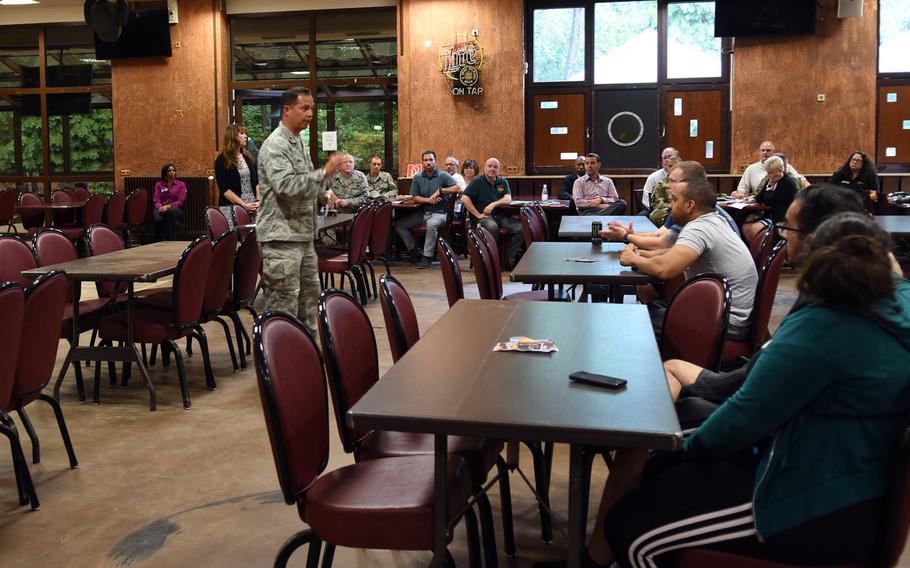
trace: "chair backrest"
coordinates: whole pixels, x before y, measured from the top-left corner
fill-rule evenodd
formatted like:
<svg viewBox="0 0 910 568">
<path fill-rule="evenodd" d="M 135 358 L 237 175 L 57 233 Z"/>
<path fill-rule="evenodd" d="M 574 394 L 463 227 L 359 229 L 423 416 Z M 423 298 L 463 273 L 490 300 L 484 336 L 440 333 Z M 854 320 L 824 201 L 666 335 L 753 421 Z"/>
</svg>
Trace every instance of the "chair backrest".
<svg viewBox="0 0 910 568">
<path fill-rule="evenodd" d="M 0 285 L 0 314 L 3 314 L 3 325 L 0 329 L 0 411 L 8 409 L 14 385 L 16 368 L 20 346 L 24 316 L 25 297 L 23 288 L 16 282 L 5 282 Z"/>
<path fill-rule="evenodd" d="M 456 302 L 464 297 L 464 293 L 463 282 L 460 267 L 455 252 L 447 240 L 443 238 L 439 238 L 437 242 L 437 251 L 440 261 L 440 267 L 446 291 L 449 307 L 452 307 Z"/>
<path fill-rule="evenodd" d="M 125 206 L 125 220 L 130 227 L 137 227 L 145 223 L 148 209 L 148 193 L 146 189 L 142 188 L 138 188 L 131 193 L 126 199 Z"/>
<path fill-rule="evenodd" d="M 216 239 L 212 244 L 212 255 L 210 268 L 208 272 L 205 292 L 201 314 L 205 316 L 218 312 L 224 305 L 230 292 L 231 283 L 234 265 L 234 257 L 237 250 L 237 234 L 232 231 L 228 231 Z"/>
<path fill-rule="evenodd" d="M 548 241 L 550 240 L 550 230 L 548 218 L 546 213 L 543 207 L 540 203 L 536 202 L 534 204 L 534 210 L 538 217 L 543 231 L 543 240 Z"/>
<path fill-rule="evenodd" d="M 719 365 L 728 322 L 732 297 L 730 282 L 721 275 L 710 273 L 702 273 L 688 280 L 676 292 L 664 316 L 661 341 L 661 354 L 664 360 L 673 359 L 682 359 L 705 368 L 716 370 Z"/>
<path fill-rule="evenodd" d="M 632 210 L 633 214 L 646 209 L 645 205 L 643 201 L 644 193 L 644 189 L 633 189 L 633 205 Z"/>
<path fill-rule="evenodd" d="M 91 226 L 102 222 L 105 202 L 103 194 L 96 194 L 93 196 L 89 197 L 86 202 L 83 214 L 84 227 L 86 230 Z"/>
<path fill-rule="evenodd" d="M 14 217 L 15 213 L 17 194 L 16 190 L 13 188 L 7 188 L 0 191 L 0 224 L 8 224 Z"/>
<path fill-rule="evenodd" d="M 494 299 L 500 299 L 503 294 L 503 290 L 501 270 L 501 263 L 498 246 L 492 233 L 481 225 L 477 230 L 478 237 L 480 238 L 480 243 L 486 247 L 488 272 L 488 280 L 491 292 L 494 296 Z"/>
<path fill-rule="evenodd" d="M 173 292 L 172 296 L 173 320 L 174 325 L 181 328 L 190 327 L 197 323 L 201 314 L 208 276 L 211 267 L 212 253 L 211 240 L 206 236 L 201 236 L 191 243 L 182 254 L 177 264 L 173 278 Z"/>
<path fill-rule="evenodd" d="M 228 221 L 224 215 L 218 207 L 208 206 L 205 212 L 209 238 L 214 240 L 224 233 L 230 231 L 230 226 Z"/>
<path fill-rule="evenodd" d="M 369 249 L 372 255 L 378 255 L 386 251 L 391 231 L 393 208 L 391 202 L 382 202 L 375 206 L 372 225 L 369 242 Z"/>
<path fill-rule="evenodd" d="M 396 279 L 389 274 L 384 274 L 380 280 L 380 301 L 392 355 L 393 362 L 397 362 L 417 341 L 420 337 L 419 326 L 413 303 L 403 285 Z"/>
<path fill-rule="evenodd" d="M 126 224 L 124 219 L 126 206 L 126 195 L 124 191 L 117 191 L 111 196 L 107 202 L 104 215 L 105 221 L 108 225 L 116 229 L 124 228 Z"/>
<path fill-rule="evenodd" d="M 20 214 L 23 226 L 27 230 L 40 227 L 44 224 L 44 212 L 41 210 L 28 211 L 22 210 Z M 42 200 L 37 195 L 28 192 L 21 194 L 19 200 L 20 205 L 42 205 Z"/>
<path fill-rule="evenodd" d="M 252 224 L 252 218 L 245 208 L 243 206 L 235 204 L 232 208 L 232 212 L 234 217 L 235 226 L 238 225 L 245 225 Z"/>
<path fill-rule="evenodd" d="M 60 190 L 64 193 L 69 196 L 71 201 L 77 201 L 78 199 L 78 194 L 74 188 L 69 187 L 65 187 Z"/>
<path fill-rule="evenodd" d="M 766 259 L 765 247 L 769 240 L 769 236 L 774 229 L 767 227 L 757 233 L 749 244 L 749 249 L 755 263 L 756 269 L 760 269 Z"/>
<path fill-rule="evenodd" d="M 373 204 L 369 204 L 358 210 L 353 219 L 350 238 L 348 242 L 348 257 L 349 265 L 356 265 L 363 261 L 371 235 L 375 209 Z"/>
<path fill-rule="evenodd" d="M 85 201 L 90 200 L 91 194 L 86 188 L 78 187 L 73 190 L 75 196 L 75 200 L 80 201 Z"/>
<path fill-rule="evenodd" d="M 781 240 L 773 248 L 767 260 L 759 272 L 759 277 L 751 316 L 750 340 L 753 346 L 757 347 L 765 341 L 768 331 L 768 327 L 781 272 L 787 256 L 785 240 Z"/>
<path fill-rule="evenodd" d="M 26 289 L 22 331 L 23 339 L 20 343 L 13 393 L 13 397 L 23 398 L 22 403 L 37 397 L 41 390 L 50 380 L 55 365 L 59 339 L 59 331 L 62 325 L 65 305 L 69 297 L 67 293 L 68 283 L 65 273 L 59 270 L 52 270 L 35 279 L 34 283 Z"/>
<path fill-rule="evenodd" d="M 235 254 L 234 259 L 232 290 L 233 302 L 239 306 L 251 303 L 256 291 L 258 279 L 261 267 L 261 255 L 256 239 L 256 233 L 254 228 L 242 238 Z"/>
<path fill-rule="evenodd" d="M 526 248 L 530 247 L 533 242 L 542 241 L 546 240 L 540 220 L 533 206 L 523 206 L 520 211 L 520 215 L 522 226 L 522 231 Z"/>
<path fill-rule="evenodd" d="M 468 228 L 467 233 L 468 248 L 474 272 L 480 298 L 483 299 L 499 299 L 498 297 L 494 297 L 494 293 L 491 289 L 489 275 L 489 256 L 483 243 L 481 243 L 476 231 Z"/>
<path fill-rule="evenodd" d="M 73 200 L 73 196 L 72 196 L 64 190 L 57 190 L 52 192 L 51 199 L 52 204 L 62 204 L 71 203 Z"/>
<path fill-rule="evenodd" d="M 38 261 L 33 250 L 19 237 L 12 235 L 2 235 L 0 239 L 0 282 L 14 281 L 24 286 L 30 285 L 32 281 L 21 276 L 21 271 L 31 269 L 38 267 Z"/>
<path fill-rule="evenodd" d="M 347 412 L 379 379 L 378 357 L 374 333 L 370 320 L 357 299 L 342 290 L 328 289 L 320 294 L 318 306 L 320 340 L 323 350 L 337 426 L 345 452 L 353 452 L 360 441 L 369 431 L 347 427 L 345 420 Z"/>
<path fill-rule="evenodd" d="M 460 198 L 455 194 L 449 194 L 446 209 L 446 217 L 444 227 L 439 228 L 438 235 L 449 240 L 450 234 L 451 225 L 455 217 L 455 207 Z"/>
<path fill-rule="evenodd" d="M 46 266 L 74 260 L 78 258 L 78 254 L 74 244 L 60 230 L 53 228 L 42 228 L 35 235 L 33 241 L 33 248 L 38 261 L 38 266 Z M 69 281 L 68 286 L 67 297 L 71 299 L 73 283 Z"/>
<path fill-rule="evenodd" d="M 124 249 L 125 247 L 122 237 L 115 231 L 106 225 L 102 224 L 95 224 L 88 228 L 85 239 L 87 252 L 89 256 L 96 256 Z M 123 282 L 103 281 L 96 281 L 96 288 L 99 298 L 108 298 L 126 292 L 127 284 Z"/>
<path fill-rule="evenodd" d="M 270 311 L 257 318 L 253 331 L 253 344 L 257 379 L 261 401 L 281 490 L 286 504 L 294 504 L 314 482 L 327 465 L 329 454 L 328 408 L 325 378 L 321 356 L 314 340 L 299 320 L 283 312 Z"/>
</svg>

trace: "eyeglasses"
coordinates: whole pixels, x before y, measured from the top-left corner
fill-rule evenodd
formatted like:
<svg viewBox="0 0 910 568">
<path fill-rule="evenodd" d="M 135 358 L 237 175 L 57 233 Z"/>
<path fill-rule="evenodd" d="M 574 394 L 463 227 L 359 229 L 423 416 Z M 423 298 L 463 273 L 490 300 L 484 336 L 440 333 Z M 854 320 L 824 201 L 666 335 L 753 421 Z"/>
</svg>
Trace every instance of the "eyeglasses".
<svg viewBox="0 0 910 568">
<path fill-rule="evenodd" d="M 457 164 L 453 163 L 445 163 L 445 166 L 448 167 L 457 167 Z"/>
<path fill-rule="evenodd" d="M 776 231 L 779 236 L 784 237 L 791 232 L 796 233 L 807 234 L 811 232 L 811 231 L 796 228 L 788 226 L 783 222 L 779 222 L 774 225 Z"/>
</svg>

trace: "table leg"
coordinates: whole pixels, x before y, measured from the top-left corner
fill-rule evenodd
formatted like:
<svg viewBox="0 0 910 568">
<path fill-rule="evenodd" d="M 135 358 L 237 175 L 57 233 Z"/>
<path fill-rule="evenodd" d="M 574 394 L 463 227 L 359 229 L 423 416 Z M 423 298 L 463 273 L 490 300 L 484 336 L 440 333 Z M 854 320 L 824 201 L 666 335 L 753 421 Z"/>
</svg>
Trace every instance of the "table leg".
<svg viewBox="0 0 910 568">
<path fill-rule="evenodd" d="M 129 352 L 130 359 L 135 363 L 146 382 L 150 398 L 150 410 L 155 411 L 157 405 L 155 388 L 149 376 L 146 368 L 140 355 L 136 349 L 134 339 L 134 283 L 129 281 L 127 289 L 128 298 L 127 301 L 127 339 L 126 346 Z"/>
<path fill-rule="evenodd" d="M 442 434 L 435 434 L 434 464 L 434 528 L 435 532 L 434 541 L 434 554 L 430 567 L 435 568 L 446 566 L 448 521 L 447 502 L 447 473 L 448 465 L 447 436 Z"/>
<path fill-rule="evenodd" d="M 73 320 L 72 327 L 72 335 L 68 352 L 61 368 L 54 386 L 53 396 L 58 402 L 60 399 L 60 388 L 78 347 L 80 331 L 79 326 L 79 304 L 81 297 L 81 281 L 73 281 L 73 294 L 72 303 L 73 309 L 72 316 Z M 77 387 L 81 404 L 85 402 L 84 387 L 82 383 L 77 378 Z"/>
<path fill-rule="evenodd" d="M 568 521 L 567 554 L 567 568 L 580 568 L 580 557 L 586 530 L 586 519 L 582 518 L 586 509 L 582 501 L 585 493 L 583 485 L 584 476 L 583 471 L 583 446 L 576 444 L 570 444 L 569 498 Z"/>
<path fill-rule="evenodd" d="M 548 288 L 548 301 L 554 301 L 555 299 L 555 284 L 551 282 L 547 284 Z"/>
</svg>

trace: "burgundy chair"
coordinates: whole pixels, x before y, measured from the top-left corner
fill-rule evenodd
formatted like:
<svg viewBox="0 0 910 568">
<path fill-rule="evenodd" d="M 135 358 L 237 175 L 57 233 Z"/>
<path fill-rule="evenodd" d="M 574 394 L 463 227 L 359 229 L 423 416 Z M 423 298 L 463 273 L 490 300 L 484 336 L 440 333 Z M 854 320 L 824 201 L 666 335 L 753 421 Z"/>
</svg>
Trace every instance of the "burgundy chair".
<svg viewBox="0 0 910 568">
<path fill-rule="evenodd" d="M 758 232 L 749 244 L 749 249 L 755 263 L 756 269 L 761 269 L 770 251 L 771 246 L 773 246 L 773 240 L 771 237 L 773 229 L 769 227 Z"/>
<path fill-rule="evenodd" d="M 760 272 L 752 310 L 750 317 L 750 328 L 749 337 L 744 340 L 725 340 L 721 361 L 726 362 L 751 355 L 765 342 L 769 334 L 768 329 L 772 310 L 782 268 L 787 256 L 786 247 L 786 241 L 782 240 L 775 245 Z"/>
<path fill-rule="evenodd" d="M 53 224 L 54 227 L 61 228 L 74 225 L 76 217 L 76 212 L 71 209 L 69 210 L 55 210 L 52 212 Z M 51 204 L 67 204 L 75 201 L 75 192 L 68 188 L 56 190 L 51 193 Z"/>
<path fill-rule="evenodd" d="M 334 275 L 339 273 L 341 288 L 344 288 L 344 276 L 350 281 L 352 294 L 357 293 L 363 306 L 367 304 L 367 288 L 364 270 L 362 264 L 364 260 L 373 222 L 373 209 L 370 205 L 360 209 L 353 218 L 350 239 L 348 240 L 346 253 L 339 253 L 336 249 L 317 247 L 318 270 L 322 278 L 322 288 L 334 287 Z"/>
<path fill-rule="evenodd" d="M 732 298 L 731 288 L 728 280 L 720 275 L 712 273 L 702 273 L 688 280 L 678 289 L 664 315 L 660 350 L 663 360 L 681 359 L 711 370 L 718 370 L 727 326 Z"/>
<path fill-rule="evenodd" d="M 19 234 L 13 223 L 16 208 L 17 192 L 15 188 L 7 188 L 0 191 L 0 225 L 7 225 L 7 234 L 12 229 L 15 233 Z"/>
<path fill-rule="evenodd" d="M 229 326 L 225 320 L 220 317 L 230 294 L 231 282 L 234 271 L 234 258 L 237 251 L 237 233 L 230 231 L 223 234 L 212 243 L 212 258 L 207 280 L 201 315 L 196 330 L 202 338 L 206 337 L 201 324 L 215 321 L 221 325 L 225 334 L 233 369 L 240 371 Z M 206 343 L 200 342 L 204 360 L 210 359 Z M 191 337 L 187 337 L 187 343 L 191 342 Z M 215 384 L 212 378 L 211 385 Z"/>
<path fill-rule="evenodd" d="M 384 202 L 374 205 L 373 220 L 368 245 L 368 251 L 364 265 L 369 268 L 374 298 L 378 296 L 375 273 L 373 266 L 376 261 L 383 263 L 386 274 L 391 273 L 389 264 L 385 257 L 391 232 L 393 208 L 391 202 Z"/>
<path fill-rule="evenodd" d="M 218 207 L 208 206 L 205 212 L 206 222 L 209 238 L 214 241 L 217 238 L 224 233 L 230 231 L 230 226 L 227 219 Z"/>
<path fill-rule="evenodd" d="M 440 266 L 446 291 L 448 302 L 450 308 L 459 300 L 464 298 L 464 290 L 461 272 L 457 257 L 452 247 L 445 238 L 439 238 L 437 244 L 437 254 L 440 259 Z"/>
<path fill-rule="evenodd" d="M 162 308 L 154 305 L 138 304 L 133 308 L 134 340 L 138 343 L 161 345 L 162 351 L 169 350 L 175 356 L 184 408 L 189 409 L 191 405 L 182 355 L 175 341 L 193 334 L 202 346 L 206 342 L 194 329 L 199 320 L 202 309 L 208 274 L 211 267 L 212 254 L 211 241 L 203 235 L 192 242 L 182 254 L 173 276 L 173 291 L 169 308 Z M 111 345 L 113 341 L 127 341 L 127 312 L 123 310 L 102 319 L 99 330 L 103 344 Z M 206 365 L 205 371 L 207 387 L 215 388 L 210 366 Z M 100 393 L 96 387 L 95 403 Z"/>
<path fill-rule="evenodd" d="M 118 191 L 111 195 L 106 204 L 104 214 L 105 223 L 113 230 L 119 232 L 126 239 L 125 235 L 128 229 L 128 225 L 125 220 L 126 200 L 126 195 L 124 191 Z"/>
<path fill-rule="evenodd" d="M 15 282 L 6 281 L 0 284 L 0 311 L 4 319 L 4 326 L 0 327 L 0 432 L 9 439 L 12 453 L 14 472 L 21 506 L 32 502 L 34 509 L 38 506 L 33 484 L 23 452 L 15 423 L 5 414 L 4 409 L 9 408 L 13 391 L 24 317 L 25 295 L 22 286 Z"/>
<path fill-rule="evenodd" d="M 103 224 L 95 224 L 88 228 L 86 234 L 86 249 L 89 256 L 96 256 L 125 249 L 125 244 L 120 234 L 111 227 Z M 96 290 L 99 298 L 117 298 L 126 293 L 127 288 L 126 283 L 109 281 L 96 281 Z"/>
<path fill-rule="evenodd" d="M 145 224 L 149 205 L 149 198 L 147 190 L 140 188 L 135 190 L 126 198 L 125 205 L 125 221 L 127 225 L 126 232 L 126 243 L 128 247 L 132 244 L 130 232 L 135 231 Z"/>
<path fill-rule="evenodd" d="M 40 463 L 40 446 L 38 437 L 24 409 L 31 402 L 39 399 L 49 404 L 54 412 L 71 467 L 75 469 L 78 464 L 59 403 L 41 390 L 49 383 L 55 366 L 59 338 L 46 330 L 60 328 L 63 317 L 68 281 L 65 274 L 57 269 L 38 277 L 26 291 L 21 333 L 24 340 L 20 341 L 14 382 L 9 404 L 1 410 L 7 413 L 16 410 L 32 443 L 33 463 Z M 37 509 L 39 504 L 35 495 L 32 501 L 32 508 Z"/>
<path fill-rule="evenodd" d="M 246 368 L 246 355 L 250 353 L 250 342 L 248 334 L 239 316 L 240 310 L 246 310 L 256 319 L 257 313 L 253 306 L 253 302 L 256 295 L 258 281 L 261 270 L 261 255 L 256 239 L 256 233 L 254 229 L 243 237 L 234 255 L 233 274 L 233 280 L 230 294 L 222 309 L 221 314 L 231 318 L 235 328 L 235 336 L 240 357 L 240 365 L 242 369 Z"/>
<path fill-rule="evenodd" d="M 380 282 L 381 293 L 380 302 L 393 360 L 396 363 L 420 337 L 419 327 L 415 310 L 412 302 L 404 286 L 397 279 L 387 274 L 381 277 Z"/>
<path fill-rule="evenodd" d="M 469 249 L 481 299 L 523 300 L 532 301 L 548 301 L 549 297 L 547 290 L 532 290 L 503 295 L 503 289 L 501 271 L 499 261 L 499 252 L 493 237 L 487 229 L 480 227 L 476 230 L 468 229 L 468 236 Z M 561 291 L 557 298 L 558 301 L 569 301 L 569 297 L 566 293 Z"/>
<path fill-rule="evenodd" d="M 280 312 L 269 312 L 257 320 L 254 330 L 255 360 L 260 396 L 280 485 L 285 503 L 297 506 L 300 518 L 309 528 L 295 534 L 281 547 L 274 562 L 275 568 L 284 568 L 295 550 L 308 543 L 308 566 L 317 566 L 322 541 L 327 543 L 322 566 L 331 567 L 335 546 L 403 550 L 430 550 L 434 542 L 433 500 L 434 490 L 434 459 L 431 454 L 360 461 L 321 476 L 329 460 L 329 418 L 325 377 L 321 356 L 313 338 L 296 318 Z M 450 456 L 447 477 L 448 517 L 451 522 L 456 520 L 471 493 L 470 479 L 463 459 Z M 476 526 L 472 510 L 466 507 L 466 524 Z M 476 535 L 468 541 L 476 542 Z"/>
<path fill-rule="evenodd" d="M 83 217 L 83 229 L 87 231 L 89 227 L 102 222 L 104 213 L 105 199 L 102 194 L 95 194 L 87 199 L 86 202 Z"/>
<path fill-rule="evenodd" d="M 548 217 L 543 207 L 540 203 L 535 202 L 533 206 L 534 213 L 536 213 L 543 231 L 543 240 L 548 241 L 550 240 L 550 230 Z"/>
<path fill-rule="evenodd" d="M 232 208 L 232 212 L 234 219 L 234 225 L 245 225 L 253 223 L 252 218 L 245 208 L 243 206 L 234 204 Z"/>
<path fill-rule="evenodd" d="M 71 201 L 78 201 L 78 194 L 74 188 L 70 187 L 65 187 L 58 191 L 65 194 L 69 197 Z"/>
<path fill-rule="evenodd" d="M 532 243 L 546 240 L 542 225 L 539 218 L 536 213 L 534 208 L 530 206 L 523 206 L 519 213 L 522 226 L 522 230 L 525 247 L 529 248 Z"/>
<path fill-rule="evenodd" d="M 20 216 L 24 228 L 31 236 L 44 225 L 44 210 L 36 210 L 32 211 L 20 210 Z M 19 203 L 24 206 L 41 205 L 43 201 L 35 194 L 26 192 L 21 195 L 19 199 Z"/>
<path fill-rule="evenodd" d="M 78 187 L 73 189 L 74 196 L 74 200 L 79 201 L 88 201 L 91 196 L 90 192 L 86 188 Z"/>
<path fill-rule="evenodd" d="M 33 250 L 19 236 L 9 235 L 2 235 L 0 239 L 0 282 L 15 281 L 24 287 L 30 285 L 32 281 L 23 277 L 20 272 L 38 267 L 38 260 Z"/>
</svg>

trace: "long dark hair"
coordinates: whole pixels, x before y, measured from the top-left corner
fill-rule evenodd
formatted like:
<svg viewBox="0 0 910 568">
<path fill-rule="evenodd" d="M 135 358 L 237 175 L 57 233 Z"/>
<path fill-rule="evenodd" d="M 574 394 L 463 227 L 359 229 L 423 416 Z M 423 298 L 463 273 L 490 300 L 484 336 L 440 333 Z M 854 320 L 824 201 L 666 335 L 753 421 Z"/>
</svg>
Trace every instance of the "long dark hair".
<svg viewBox="0 0 910 568">
<path fill-rule="evenodd" d="M 160 175 L 162 181 L 167 181 L 167 172 L 169 168 L 174 167 L 175 171 L 175 180 L 176 178 L 176 169 L 175 165 L 171 163 L 167 163 L 162 167 Z"/>
<path fill-rule="evenodd" d="M 857 154 L 861 156 L 863 161 L 863 165 L 858 175 L 858 178 L 864 180 L 873 180 L 876 174 L 876 166 L 870 157 L 862 151 L 854 151 L 849 154 L 845 162 L 839 170 L 842 175 L 846 175 L 848 179 L 852 179 L 853 175 L 850 166 L 850 162 L 853 156 Z"/>
</svg>

